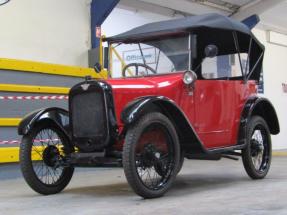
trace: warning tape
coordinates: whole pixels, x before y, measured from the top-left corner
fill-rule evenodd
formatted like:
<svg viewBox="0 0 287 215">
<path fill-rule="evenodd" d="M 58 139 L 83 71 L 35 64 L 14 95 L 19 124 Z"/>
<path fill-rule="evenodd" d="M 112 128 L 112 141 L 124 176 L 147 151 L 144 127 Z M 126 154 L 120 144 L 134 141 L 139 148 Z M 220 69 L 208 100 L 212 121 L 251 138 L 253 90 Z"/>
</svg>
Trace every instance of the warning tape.
<svg viewBox="0 0 287 215">
<path fill-rule="evenodd" d="M 51 96 L 0 96 L 0 100 L 68 100 L 68 96 L 64 95 L 55 95 Z"/>
<path fill-rule="evenodd" d="M 1 141 L 0 139 L 0 145 L 4 145 L 15 144 L 19 144 L 22 142 L 19 140 L 3 140 Z M 54 140 L 48 139 L 44 139 L 40 140 L 34 140 L 34 143 L 40 143 L 52 141 L 52 142 L 57 141 L 59 141 L 59 139 L 52 139 Z"/>
<path fill-rule="evenodd" d="M 0 141 L 0 145 L 4 145 L 13 144 L 20 144 L 21 141 L 17 140 L 3 140 L 5 141 Z"/>
</svg>

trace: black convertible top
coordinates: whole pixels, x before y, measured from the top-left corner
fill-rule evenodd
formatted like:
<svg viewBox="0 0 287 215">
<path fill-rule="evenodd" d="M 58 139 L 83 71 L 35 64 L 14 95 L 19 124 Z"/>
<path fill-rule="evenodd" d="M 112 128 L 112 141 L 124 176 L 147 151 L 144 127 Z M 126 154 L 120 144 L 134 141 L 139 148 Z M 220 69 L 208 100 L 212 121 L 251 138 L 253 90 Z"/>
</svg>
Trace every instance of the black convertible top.
<svg viewBox="0 0 287 215">
<path fill-rule="evenodd" d="M 211 13 L 213 14 L 208 14 L 193 16 L 177 19 L 170 20 L 157 22 L 146 24 L 123 33 L 110 37 L 106 38 L 105 41 L 114 42 L 138 42 L 150 39 L 161 36 L 187 33 L 198 30 L 206 29 L 234 31 L 249 35 L 254 38 L 253 34 L 248 26 L 240 22 L 225 16 L 219 14 Z"/>
<path fill-rule="evenodd" d="M 248 79 L 259 80 L 262 69 L 263 57 L 265 48 L 257 39 L 251 31 L 251 30 L 259 21 L 259 17 L 256 15 L 250 17 L 241 22 L 219 14 L 211 13 L 213 14 L 207 14 L 187 17 L 183 18 L 157 22 L 146 24 L 123 33 L 103 39 L 111 43 L 142 43 L 156 47 L 165 53 L 169 52 L 173 52 L 180 43 L 176 46 L 172 46 L 164 42 L 164 39 L 175 37 L 187 38 L 190 33 L 196 35 L 196 51 L 195 64 L 200 62 L 205 56 L 204 50 L 207 45 L 212 44 L 218 46 L 218 55 L 222 55 L 240 53 L 249 53 L 249 58 L 248 62 L 250 72 L 248 76 Z M 250 22 L 250 19 L 254 18 L 255 16 L 256 22 Z M 172 62 L 174 57 L 169 57 Z"/>
</svg>

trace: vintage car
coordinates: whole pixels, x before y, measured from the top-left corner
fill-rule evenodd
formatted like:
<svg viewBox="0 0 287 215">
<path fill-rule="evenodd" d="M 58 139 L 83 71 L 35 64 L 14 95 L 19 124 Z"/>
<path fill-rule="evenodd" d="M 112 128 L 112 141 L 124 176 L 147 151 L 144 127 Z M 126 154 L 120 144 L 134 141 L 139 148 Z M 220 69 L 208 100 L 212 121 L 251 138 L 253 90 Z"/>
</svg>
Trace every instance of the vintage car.
<svg viewBox="0 0 287 215">
<path fill-rule="evenodd" d="M 94 80 L 89 77 L 72 87 L 69 93 L 69 110 L 54 107 L 38 110 L 26 116 L 21 122 L 18 128 L 18 133 L 23 136 L 20 148 L 20 162 L 23 175 L 27 183 L 37 192 L 45 195 L 58 193 L 64 189 L 71 180 L 75 167 L 123 167 L 128 183 L 137 194 L 145 198 L 161 197 L 170 188 L 181 168 L 185 158 L 190 159 L 215 160 L 226 158 L 237 160 L 241 157 L 247 174 L 253 179 L 261 179 L 265 177 L 270 167 L 272 151 L 271 134 L 276 135 L 280 131 L 278 119 L 274 108 L 268 99 L 257 96 L 258 85 L 262 70 L 264 47 L 250 31 L 259 20 L 257 15 L 240 22 L 215 13 L 147 24 L 124 33 L 105 39 L 110 49 L 122 53 L 122 64 L 115 60 L 113 68 L 109 67 L 109 71 L 113 71 L 113 77 L 106 80 Z"/>
</svg>

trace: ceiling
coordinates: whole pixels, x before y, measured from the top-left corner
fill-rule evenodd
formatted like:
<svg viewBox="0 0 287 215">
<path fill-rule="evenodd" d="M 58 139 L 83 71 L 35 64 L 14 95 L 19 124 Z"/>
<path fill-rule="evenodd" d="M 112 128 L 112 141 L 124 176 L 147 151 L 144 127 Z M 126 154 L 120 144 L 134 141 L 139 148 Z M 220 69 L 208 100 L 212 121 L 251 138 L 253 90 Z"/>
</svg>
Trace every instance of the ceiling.
<svg viewBox="0 0 287 215">
<path fill-rule="evenodd" d="M 269 10 L 267 10 L 263 13 L 261 15 L 262 22 L 262 26 L 268 29 L 269 28 L 278 32 L 286 33 L 287 35 L 287 1 L 283 1 L 282 3 L 278 4 Z"/>
<path fill-rule="evenodd" d="M 274 30 L 283 33 L 287 33 L 287 0 L 175 0 L 120 0 L 119 7 L 127 9 L 137 10 L 142 10 L 150 12 L 164 15 L 169 16 L 182 15 L 180 16 L 197 15 L 207 13 L 218 13 L 235 18 L 236 19 L 241 20 L 249 16 L 254 14 L 258 14 L 262 20 L 260 26 L 262 28 L 269 30 Z"/>
<path fill-rule="evenodd" d="M 186 1 L 193 2 L 207 6 L 216 8 L 224 10 L 229 11 L 232 13 L 236 12 L 239 8 L 248 4 L 257 0 L 188 0 Z"/>
</svg>

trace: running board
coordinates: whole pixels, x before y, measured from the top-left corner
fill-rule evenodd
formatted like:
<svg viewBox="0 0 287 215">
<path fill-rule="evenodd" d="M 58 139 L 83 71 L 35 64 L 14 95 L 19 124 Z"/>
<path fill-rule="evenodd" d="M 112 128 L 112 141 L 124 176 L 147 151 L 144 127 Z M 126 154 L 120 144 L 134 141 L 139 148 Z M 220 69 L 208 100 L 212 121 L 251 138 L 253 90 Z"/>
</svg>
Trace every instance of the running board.
<svg viewBox="0 0 287 215">
<path fill-rule="evenodd" d="M 185 154 L 185 158 L 189 159 L 200 160 L 219 160 L 221 159 L 221 155 L 219 154 Z"/>
<path fill-rule="evenodd" d="M 239 159 L 240 158 L 229 155 L 223 154 L 222 157 L 225 158 L 233 160 L 238 161 Z"/>
<path fill-rule="evenodd" d="M 185 154 L 185 156 L 187 159 L 202 160 L 211 160 L 216 161 L 222 159 L 220 158 L 225 158 L 233 160 L 239 160 L 239 158 L 231 155 L 225 154 Z"/>
<path fill-rule="evenodd" d="M 232 152 L 235 150 L 241 150 L 245 148 L 246 146 L 246 144 L 241 144 L 243 145 L 237 145 L 228 147 L 218 148 L 211 149 L 207 150 L 206 151 L 207 154 L 223 154 L 227 153 Z"/>
</svg>

